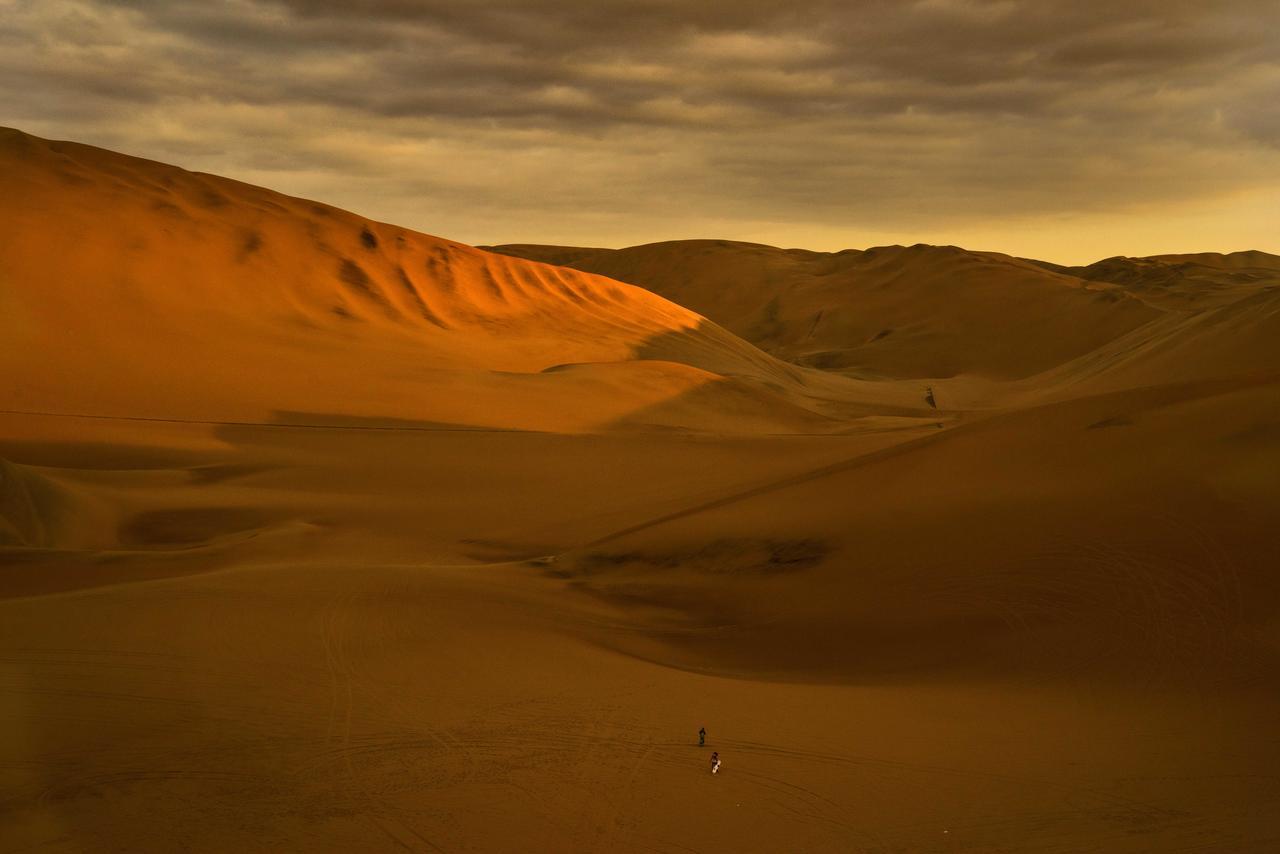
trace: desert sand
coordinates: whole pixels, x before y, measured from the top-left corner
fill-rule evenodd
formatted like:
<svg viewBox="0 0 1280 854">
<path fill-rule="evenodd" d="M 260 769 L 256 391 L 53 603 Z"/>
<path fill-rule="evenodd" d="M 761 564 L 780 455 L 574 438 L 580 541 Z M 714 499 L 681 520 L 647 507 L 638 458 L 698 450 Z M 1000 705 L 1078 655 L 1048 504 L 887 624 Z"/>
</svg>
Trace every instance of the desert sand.
<svg viewBox="0 0 1280 854">
<path fill-rule="evenodd" d="M 0 851 L 403 851 L 1260 852 L 1280 850 L 1280 547 L 1280 258 L 1260 253 L 1121 258 L 1077 268 L 949 247 L 892 247 L 828 254 L 707 240 L 608 250 L 523 246 L 488 252 L 248 185 L 85 146 L 0 133 Z"/>
</svg>

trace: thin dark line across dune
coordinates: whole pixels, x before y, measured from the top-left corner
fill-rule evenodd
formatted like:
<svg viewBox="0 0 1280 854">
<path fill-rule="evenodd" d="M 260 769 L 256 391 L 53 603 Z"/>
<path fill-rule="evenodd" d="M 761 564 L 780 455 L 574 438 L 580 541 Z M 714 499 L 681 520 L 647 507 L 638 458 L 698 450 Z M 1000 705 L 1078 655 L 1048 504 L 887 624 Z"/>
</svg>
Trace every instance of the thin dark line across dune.
<svg viewBox="0 0 1280 854">
<path fill-rule="evenodd" d="M 961 431 L 965 432 L 983 422 L 973 422 L 944 430 L 885 448 L 857 455 L 851 458 L 792 475 L 697 505 L 680 510 L 624 528 L 583 544 L 581 548 L 594 547 L 649 528 L 765 494 L 878 462 L 940 440 Z"/>
<path fill-rule="evenodd" d="M 544 433 L 542 431 L 512 428 L 490 428 L 466 426 L 385 425 L 349 424 L 325 424 L 282 422 L 215 420 L 207 419 L 188 419 L 172 417 L 151 417 L 0 409 L 0 414 L 10 415 L 138 422 L 183 424 L 236 427 L 254 427 L 295 429 L 407 432 L 465 432 L 488 433 Z"/>
<path fill-rule="evenodd" d="M 221 427 L 261 427 L 266 428 L 359 431 L 408 432 L 432 433 L 437 432 L 524 434 L 549 436 L 564 435 L 587 436 L 610 435 L 610 431 L 593 431 L 565 434 L 554 431 L 524 428 L 481 427 L 468 425 L 434 426 L 408 424 L 392 425 L 344 424 L 327 424 L 291 422 L 246 421 L 115 415 L 24 410 L 0 409 L 0 415 L 157 423 L 201 425 Z M 802 437 L 845 438 L 844 434 L 829 432 L 746 433 L 746 438 L 775 437 Z M 681 430 L 665 434 L 698 436 L 711 435 L 727 438 L 741 438 L 736 434 L 708 434 L 693 430 L 685 431 Z"/>
<path fill-rule="evenodd" d="M 1198 398 L 1211 397 L 1280 381 L 1280 371 L 1259 371 L 1245 376 L 1223 379 L 1198 380 L 1136 389 L 1124 389 L 1007 411 L 994 411 L 987 416 L 924 436 L 789 476 L 632 525 L 583 544 L 579 548 L 595 547 L 656 526 L 712 510 L 775 491 L 877 463 L 971 431 L 1003 415 L 1018 415 L 1037 410 L 1073 404 L 1085 400 L 1124 396 L 1139 391 L 1164 391 L 1173 397 L 1147 405 L 1145 409 L 1152 410 Z"/>
</svg>

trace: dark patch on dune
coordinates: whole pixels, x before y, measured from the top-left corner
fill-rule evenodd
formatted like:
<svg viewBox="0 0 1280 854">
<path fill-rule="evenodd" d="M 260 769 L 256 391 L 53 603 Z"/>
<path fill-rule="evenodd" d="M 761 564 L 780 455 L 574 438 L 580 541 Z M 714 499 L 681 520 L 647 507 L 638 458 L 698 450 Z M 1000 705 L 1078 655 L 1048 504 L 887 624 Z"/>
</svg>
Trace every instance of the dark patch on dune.
<svg viewBox="0 0 1280 854">
<path fill-rule="evenodd" d="M 312 243 L 318 254 L 323 255 L 335 255 L 337 254 L 324 238 L 321 230 L 315 223 L 307 222 L 307 231 Z"/>
<path fill-rule="evenodd" d="M 344 307 L 340 305 L 336 305 L 331 308 L 332 313 L 344 319 L 351 320 L 357 319 Z"/>
<path fill-rule="evenodd" d="M 364 227 L 361 231 L 360 238 L 363 245 L 368 249 L 372 250 L 378 248 L 378 242 L 377 238 L 368 227 Z"/>
<path fill-rule="evenodd" d="M 780 296 L 774 295 L 763 309 L 762 316 L 758 319 L 749 332 L 747 338 L 754 341 L 771 339 L 783 335 L 785 330 L 780 318 Z"/>
<path fill-rule="evenodd" d="M 584 296 L 577 291 L 577 289 L 561 279 L 562 293 L 571 301 L 579 305 L 586 305 L 587 302 Z"/>
<path fill-rule="evenodd" d="M 91 186 L 94 182 L 89 178 L 81 174 L 78 171 L 69 170 L 61 170 L 57 173 L 60 180 L 69 185 L 74 186 Z"/>
<path fill-rule="evenodd" d="M 487 265 L 481 268 L 481 276 L 482 280 L 495 298 L 503 302 L 508 301 L 505 292 L 497 281 L 489 267 Z M 572 296 L 577 296 L 571 293 Z"/>
<path fill-rule="evenodd" d="M 77 442 L 9 439 L 0 441 L 0 456 L 17 463 L 46 467 L 85 470 L 108 470 L 112 471 L 180 469 L 207 462 L 210 456 L 202 452 L 137 445 L 116 444 L 101 442 Z"/>
<path fill-rule="evenodd" d="M 1225 440 L 1246 443 L 1269 444 L 1280 444 L 1280 423 L 1260 423 L 1224 437 Z"/>
<path fill-rule="evenodd" d="M 48 559 L 50 550 L 31 548 L 22 548 L 14 549 L 0 548 L 0 567 L 23 566 L 37 563 Z M 15 594 L 12 581 L 15 576 L 8 576 L 4 577 L 5 584 L 0 592 L 0 597 L 12 595 L 23 595 L 28 594 L 28 590 L 19 587 Z M 3 533 L 4 529 L 0 526 L 0 544 L 4 544 Z"/>
<path fill-rule="evenodd" d="M 447 250 L 442 247 L 437 247 L 432 250 L 432 254 L 426 259 L 425 268 L 428 275 L 435 280 L 439 287 L 448 294 L 454 292 L 456 288 Z"/>
<path fill-rule="evenodd" d="M 664 629 L 682 625 L 691 628 L 732 625 L 735 621 L 735 611 L 731 605 L 713 592 L 668 584 L 640 582 L 635 580 L 597 584 L 579 580 L 570 580 L 567 585 L 574 591 L 610 605 L 621 607 L 633 612 L 651 609 L 661 614 L 661 623 Z M 669 640 L 670 636 L 663 630 L 662 635 Z"/>
<path fill-rule="evenodd" d="M 720 539 L 688 551 L 670 552 L 591 552 L 577 560 L 578 574 L 588 576 L 624 570 L 643 573 L 681 570 L 698 574 L 748 575 L 772 575 L 794 572 L 815 567 L 827 557 L 831 550 L 826 542 L 814 539 Z"/>
<path fill-rule="evenodd" d="M 824 310 L 819 310 L 814 317 L 806 335 L 806 339 L 811 338 L 814 334 L 824 315 Z"/>
<path fill-rule="evenodd" d="M 205 189 L 197 196 L 197 200 L 202 206 L 213 209 L 218 209 L 226 206 L 230 204 L 230 200 L 221 194 L 211 189 Z"/>
<path fill-rule="evenodd" d="M 1114 416 L 1089 424 L 1087 429 L 1102 429 L 1114 427 L 1130 426 L 1134 423 L 1130 418 L 1122 416 Z"/>
<path fill-rule="evenodd" d="M 362 416 L 349 414 L 285 410 L 274 410 L 272 422 L 265 426 L 283 426 L 314 429 L 336 429 L 402 431 L 478 431 L 490 433 L 527 432 L 515 429 L 490 428 L 460 423 L 401 418 L 393 416 Z M 246 427 L 253 428 L 265 425 L 228 425 L 227 430 L 236 430 Z M 219 438 L 230 438 L 233 434 L 219 430 Z"/>
<path fill-rule="evenodd" d="M 263 241 L 261 234 L 256 231 L 249 231 L 244 235 L 238 256 L 238 260 L 242 262 L 255 253 L 262 247 Z"/>
<path fill-rule="evenodd" d="M 872 342 L 879 341 L 889 336 L 893 331 L 893 329 L 883 329 L 874 336 L 871 340 Z"/>
<path fill-rule="evenodd" d="M 397 266 L 397 273 L 402 286 L 416 305 L 421 316 L 429 322 L 441 328 L 449 328 L 447 324 L 427 306 L 416 287 L 403 267 Z"/>
<path fill-rule="evenodd" d="M 812 539 L 796 539 L 767 541 L 768 555 L 766 562 L 762 566 L 771 573 L 787 572 L 809 568 L 818 565 L 826 556 L 830 550 L 825 542 Z"/>
<path fill-rule="evenodd" d="M 386 300 L 383 294 L 375 288 L 373 281 L 362 267 L 352 260 L 343 258 L 339 266 L 339 277 L 344 284 L 369 299 L 380 304 L 385 304 Z"/>
<path fill-rule="evenodd" d="M 548 565 L 547 544 L 533 544 L 526 542 L 512 542 L 495 539 L 469 538 L 459 542 L 467 547 L 465 554 L 472 559 L 487 562 L 529 562 L 535 565 Z"/>
<path fill-rule="evenodd" d="M 851 366 L 850 353 L 838 350 L 825 351 L 805 354 L 796 359 L 797 363 L 807 367 L 812 367 L 821 370 L 838 370 Z"/>
<path fill-rule="evenodd" d="M 191 546 L 200 544 L 221 536 L 246 533 L 260 528 L 267 523 L 266 515 L 259 510 L 235 507 L 199 507 L 191 508 L 156 510 L 137 514 L 121 524 L 117 533 L 121 544 L 133 546 Z"/>
<path fill-rule="evenodd" d="M 289 213 L 290 209 L 283 205 L 269 199 L 261 199 L 254 207 L 262 213 Z"/>
<path fill-rule="evenodd" d="M 45 547 L 52 545 L 56 537 L 59 517 L 64 515 L 64 505 L 54 485 L 36 471 L 0 458 L 0 546 Z"/>
<path fill-rule="evenodd" d="M 360 265 L 350 259 L 343 258 L 339 265 L 339 278 L 346 284 L 367 295 L 372 295 L 372 285 L 370 277 Z"/>
<path fill-rule="evenodd" d="M 167 200 L 155 200 L 150 206 L 152 210 L 167 215 L 173 216 L 186 217 L 186 212 L 179 206 Z"/>
<path fill-rule="evenodd" d="M 236 478 L 268 470 L 268 467 L 260 465 L 240 463 L 228 463 L 224 464 L 213 464 L 194 467 L 188 470 L 192 484 L 208 484 L 224 482 Z"/>
</svg>

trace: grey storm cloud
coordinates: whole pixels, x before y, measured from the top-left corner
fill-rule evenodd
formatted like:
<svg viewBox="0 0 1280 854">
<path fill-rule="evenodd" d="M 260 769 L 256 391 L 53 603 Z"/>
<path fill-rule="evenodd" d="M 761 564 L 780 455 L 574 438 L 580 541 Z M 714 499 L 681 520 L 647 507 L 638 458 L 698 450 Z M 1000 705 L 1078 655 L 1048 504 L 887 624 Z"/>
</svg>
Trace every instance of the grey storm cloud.
<svg viewBox="0 0 1280 854">
<path fill-rule="evenodd" d="M 1277 185 L 1280 73 L 1280 3 L 1246 0 L 1209 3 L 1175 0 L 979 0 L 732 2 L 501 0 L 462 3 L 439 0 L 0 0 L 0 121 L 42 135 L 81 140 L 266 184 L 465 240 L 544 239 L 562 242 L 637 242 L 682 228 L 767 238 L 771 228 L 917 233 L 959 227 L 977 217 L 1000 221 L 1189 205 Z"/>
</svg>

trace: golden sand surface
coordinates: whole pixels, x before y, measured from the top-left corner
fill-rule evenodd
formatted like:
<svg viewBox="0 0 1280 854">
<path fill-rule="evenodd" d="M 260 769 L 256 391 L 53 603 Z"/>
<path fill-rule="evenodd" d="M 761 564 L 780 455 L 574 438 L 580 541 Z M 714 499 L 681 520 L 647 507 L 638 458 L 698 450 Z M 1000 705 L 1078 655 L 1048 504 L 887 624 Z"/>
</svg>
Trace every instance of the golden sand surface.
<svg viewBox="0 0 1280 854">
<path fill-rule="evenodd" d="M 504 247 L 499 255 L 234 182 L 83 146 L 0 132 L 0 851 L 1266 852 L 1280 849 L 1280 573 L 1280 259 L 1260 253 L 1123 259 L 1071 269 L 946 247 L 892 247 L 836 256 L 705 240 L 613 251 Z"/>
</svg>

